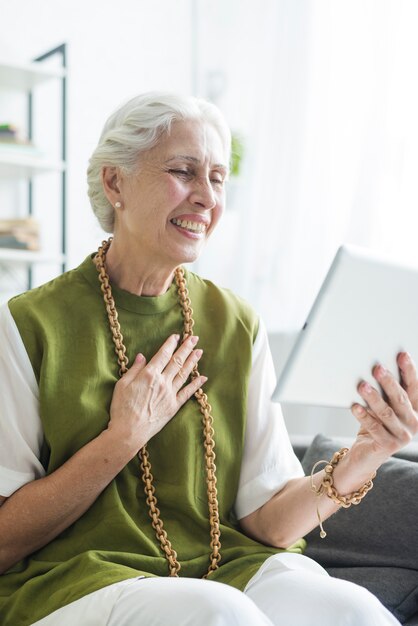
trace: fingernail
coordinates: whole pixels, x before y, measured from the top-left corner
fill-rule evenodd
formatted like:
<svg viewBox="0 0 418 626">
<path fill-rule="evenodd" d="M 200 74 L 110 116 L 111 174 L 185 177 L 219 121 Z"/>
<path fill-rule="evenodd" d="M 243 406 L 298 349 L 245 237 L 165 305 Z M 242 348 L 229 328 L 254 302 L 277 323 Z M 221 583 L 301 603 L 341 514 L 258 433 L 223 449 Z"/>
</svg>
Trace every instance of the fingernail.
<svg viewBox="0 0 418 626">
<path fill-rule="evenodd" d="M 387 374 L 387 370 L 380 364 L 378 364 L 375 369 L 375 374 L 379 377 L 383 377 Z"/>
<path fill-rule="evenodd" d="M 411 361 L 411 357 L 409 353 L 408 352 L 404 352 L 403 354 L 404 362 L 406 363 L 410 363 Z"/>
<path fill-rule="evenodd" d="M 179 334 L 175 334 L 174 337 L 175 340 L 178 341 L 180 340 L 180 336 Z"/>
<path fill-rule="evenodd" d="M 206 381 L 207 383 L 208 377 L 204 376 L 202 376 L 202 377 L 202 383 L 203 385 Z"/>
<path fill-rule="evenodd" d="M 364 382 L 361 384 L 361 388 L 364 393 L 369 394 L 372 392 L 372 388 L 370 384 L 366 382 Z"/>
<path fill-rule="evenodd" d="M 142 353 L 138 353 L 136 356 L 135 361 L 139 363 L 140 362 L 144 360 L 144 355 Z"/>
<path fill-rule="evenodd" d="M 361 405 L 356 405 L 354 408 L 355 413 L 358 415 L 362 415 L 364 411 L 363 407 L 359 406 Z"/>
<path fill-rule="evenodd" d="M 195 354 L 198 359 L 202 356 L 203 352 L 203 350 L 201 349 L 197 349 L 196 351 L 195 349 Z"/>
<path fill-rule="evenodd" d="M 199 339 L 199 337 L 197 336 L 191 336 L 191 341 L 192 345 L 196 345 Z"/>
</svg>

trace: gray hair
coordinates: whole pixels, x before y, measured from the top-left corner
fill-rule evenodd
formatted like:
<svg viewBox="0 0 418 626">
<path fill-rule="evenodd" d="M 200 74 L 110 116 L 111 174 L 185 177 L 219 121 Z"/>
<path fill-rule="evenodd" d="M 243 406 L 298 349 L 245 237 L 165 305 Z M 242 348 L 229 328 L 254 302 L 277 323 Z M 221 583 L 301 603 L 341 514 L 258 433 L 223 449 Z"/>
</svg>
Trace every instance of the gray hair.
<svg viewBox="0 0 418 626">
<path fill-rule="evenodd" d="M 216 106 L 202 99 L 166 93 L 151 92 L 134 97 L 114 112 L 108 119 L 104 127 L 97 146 L 90 159 L 87 171 L 88 193 L 92 208 L 103 230 L 110 233 L 114 230 L 114 209 L 104 193 L 102 181 L 102 171 L 105 166 L 118 167 L 128 176 L 138 169 L 138 159 L 140 154 L 152 148 L 164 133 L 169 133 L 172 123 L 176 121 L 201 120 L 211 124 L 217 131 L 224 145 L 227 163 L 230 159 L 231 147 L 231 134 L 224 118 Z"/>
</svg>

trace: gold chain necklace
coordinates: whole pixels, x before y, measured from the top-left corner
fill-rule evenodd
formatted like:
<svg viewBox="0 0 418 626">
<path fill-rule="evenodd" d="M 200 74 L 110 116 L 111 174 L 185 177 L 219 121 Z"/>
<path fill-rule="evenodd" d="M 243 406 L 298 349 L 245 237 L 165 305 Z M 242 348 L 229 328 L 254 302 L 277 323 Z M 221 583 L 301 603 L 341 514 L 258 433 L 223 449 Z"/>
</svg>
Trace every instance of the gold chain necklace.
<svg viewBox="0 0 418 626">
<path fill-rule="evenodd" d="M 218 568 L 221 558 L 220 547 L 219 507 L 217 497 L 215 455 L 214 449 L 215 445 L 214 436 L 212 410 L 205 393 L 200 388 L 194 395 L 198 402 L 202 416 L 205 454 L 205 464 L 211 541 L 210 542 L 211 553 L 209 558 L 210 562 L 205 579 Z M 148 451 L 145 444 L 140 451 L 142 477 L 151 523 L 162 550 L 168 562 L 169 576 L 177 577 L 181 567 L 177 559 L 177 554 L 168 538 L 161 519 L 156 497 Z M 119 366 L 119 373 L 121 377 L 127 372 L 128 360 L 110 284 L 105 264 L 106 255 L 112 241 L 112 237 L 107 241 L 103 241 L 94 259 L 100 283 Z M 186 284 L 183 268 L 179 267 L 175 271 L 175 278 L 180 303 L 184 320 L 182 342 L 191 336 L 194 323 L 193 316 L 193 311 Z M 196 364 L 191 375 L 193 379 L 200 375 Z"/>
</svg>

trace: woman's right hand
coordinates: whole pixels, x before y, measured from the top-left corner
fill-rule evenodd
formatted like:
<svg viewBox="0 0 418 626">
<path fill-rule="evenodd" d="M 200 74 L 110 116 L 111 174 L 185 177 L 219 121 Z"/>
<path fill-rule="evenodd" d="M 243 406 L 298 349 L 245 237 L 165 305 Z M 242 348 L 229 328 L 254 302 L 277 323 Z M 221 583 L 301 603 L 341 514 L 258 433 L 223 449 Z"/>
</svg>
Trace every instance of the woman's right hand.
<svg viewBox="0 0 418 626">
<path fill-rule="evenodd" d="M 199 376 L 185 384 L 194 367 L 202 356 L 202 350 L 194 349 L 199 337 L 191 336 L 178 347 L 179 335 L 171 335 L 147 364 L 143 354 L 138 354 L 132 366 L 115 385 L 110 410 L 109 433 L 116 437 L 119 445 L 125 444 L 132 457 L 156 434 L 168 423 L 181 407 L 208 379 L 204 376 Z"/>
<path fill-rule="evenodd" d="M 99 495 L 153 435 L 163 428 L 179 409 L 205 381 L 206 377 L 200 376 L 186 385 L 187 379 L 203 351 L 194 349 L 198 337 L 189 338 L 177 349 L 179 336 L 172 335 L 162 346 L 147 365 L 143 355 L 138 355 L 132 366 L 115 386 L 110 411 L 111 418 L 107 428 L 81 448 L 61 466 L 50 474 L 26 484 L 8 498 L 0 498 L 0 575 L 23 558 L 46 545 L 77 520 L 87 511 Z"/>
</svg>

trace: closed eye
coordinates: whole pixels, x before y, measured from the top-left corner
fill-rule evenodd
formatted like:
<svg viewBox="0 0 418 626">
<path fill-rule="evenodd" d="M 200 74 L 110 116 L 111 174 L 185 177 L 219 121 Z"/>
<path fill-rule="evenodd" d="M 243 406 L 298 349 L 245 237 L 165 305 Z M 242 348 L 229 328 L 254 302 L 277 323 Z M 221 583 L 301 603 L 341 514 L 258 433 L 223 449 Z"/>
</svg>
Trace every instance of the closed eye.
<svg viewBox="0 0 418 626">
<path fill-rule="evenodd" d="M 223 178 L 212 178 L 211 180 L 212 184 L 215 184 L 221 186 L 225 183 L 223 182 L 225 182 Z"/>
<path fill-rule="evenodd" d="M 171 169 L 170 168 L 169 173 L 182 177 L 186 178 L 190 178 L 192 175 L 192 174 L 189 170 L 177 169 Z"/>
<path fill-rule="evenodd" d="M 190 180 L 195 174 L 195 172 L 188 169 L 173 168 L 168 170 L 169 173 L 184 179 Z M 225 180 L 222 176 L 220 177 L 217 176 L 210 179 L 212 184 L 218 186 L 223 186 Z"/>
</svg>

